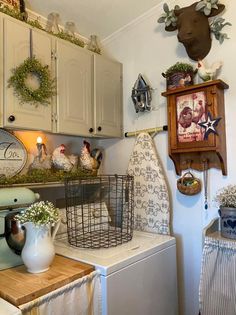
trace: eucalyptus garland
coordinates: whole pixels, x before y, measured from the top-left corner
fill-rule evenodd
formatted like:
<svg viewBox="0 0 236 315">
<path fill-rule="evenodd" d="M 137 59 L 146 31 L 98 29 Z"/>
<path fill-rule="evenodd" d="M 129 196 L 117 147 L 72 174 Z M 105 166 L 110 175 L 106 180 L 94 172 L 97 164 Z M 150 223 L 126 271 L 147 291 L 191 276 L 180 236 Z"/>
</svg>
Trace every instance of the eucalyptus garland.
<svg viewBox="0 0 236 315">
<path fill-rule="evenodd" d="M 55 87 L 55 80 L 51 78 L 51 74 L 47 65 L 46 66 L 42 65 L 40 61 L 34 57 L 28 57 L 24 62 L 14 69 L 12 70 L 13 74 L 8 81 L 8 87 L 13 87 L 14 91 L 16 95 L 19 99 L 21 103 L 31 103 L 35 105 L 41 104 L 48 105 L 52 96 L 56 94 Z M 36 77 L 39 83 L 39 87 L 37 89 L 33 89 L 25 83 L 29 75 L 32 75 Z"/>
</svg>

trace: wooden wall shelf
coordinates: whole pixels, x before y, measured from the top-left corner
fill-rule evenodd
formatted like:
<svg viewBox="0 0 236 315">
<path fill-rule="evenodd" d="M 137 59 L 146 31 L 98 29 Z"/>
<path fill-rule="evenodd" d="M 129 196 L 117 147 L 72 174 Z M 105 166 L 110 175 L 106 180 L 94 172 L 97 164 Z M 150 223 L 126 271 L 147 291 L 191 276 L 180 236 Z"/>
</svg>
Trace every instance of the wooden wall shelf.
<svg viewBox="0 0 236 315">
<path fill-rule="evenodd" d="M 167 98 L 168 106 L 169 156 L 174 163 L 177 175 L 181 175 L 182 170 L 190 168 L 200 171 L 214 167 L 222 170 L 222 175 L 227 175 L 227 159 L 226 150 L 225 127 L 224 91 L 230 87 L 221 80 L 213 80 L 207 82 L 173 90 L 169 90 L 161 94 Z M 206 137 L 206 129 L 198 124 L 208 120 L 208 114 L 210 114 L 212 121 L 217 118 L 221 118 L 218 123 L 212 127 L 218 133 L 210 132 Z"/>
</svg>

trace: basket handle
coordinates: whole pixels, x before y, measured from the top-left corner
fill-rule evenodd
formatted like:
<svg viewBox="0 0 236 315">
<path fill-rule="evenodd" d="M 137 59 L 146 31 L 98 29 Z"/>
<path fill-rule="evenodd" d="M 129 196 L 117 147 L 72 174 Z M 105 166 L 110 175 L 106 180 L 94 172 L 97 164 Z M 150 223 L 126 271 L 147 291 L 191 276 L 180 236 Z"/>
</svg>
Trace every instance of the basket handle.
<svg viewBox="0 0 236 315">
<path fill-rule="evenodd" d="M 194 175 L 189 171 L 187 172 L 182 176 L 181 180 L 181 184 L 183 184 L 183 181 L 185 177 L 193 177 L 191 178 L 195 179 Z M 186 175 L 190 175 L 191 176 L 186 176 Z"/>
</svg>

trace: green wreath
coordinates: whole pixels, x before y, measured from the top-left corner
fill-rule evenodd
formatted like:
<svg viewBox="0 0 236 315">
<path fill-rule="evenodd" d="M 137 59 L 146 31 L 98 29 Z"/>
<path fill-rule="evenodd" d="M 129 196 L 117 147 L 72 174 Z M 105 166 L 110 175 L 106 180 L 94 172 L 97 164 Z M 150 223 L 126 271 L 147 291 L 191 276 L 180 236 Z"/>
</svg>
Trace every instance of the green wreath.
<svg viewBox="0 0 236 315">
<path fill-rule="evenodd" d="M 34 57 L 28 57 L 24 62 L 14 69 L 12 70 L 13 74 L 8 81 L 8 86 L 13 87 L 16 95 L 19 99 L 21 103 L 31 103 L 37 105 L 40 103 L 46 105 L 50 104 L 50 100 L 49 100 L 52 96 L 56 94 L 55 89 L 55 80 L 51 78 L 51 74 L 47 65 L 45 66 L 42 65 L 41 62 Z M 31 74 L 38 82 L 38 88 L 33 88 L 27 83 L 27 79 Z"/>
</svg>

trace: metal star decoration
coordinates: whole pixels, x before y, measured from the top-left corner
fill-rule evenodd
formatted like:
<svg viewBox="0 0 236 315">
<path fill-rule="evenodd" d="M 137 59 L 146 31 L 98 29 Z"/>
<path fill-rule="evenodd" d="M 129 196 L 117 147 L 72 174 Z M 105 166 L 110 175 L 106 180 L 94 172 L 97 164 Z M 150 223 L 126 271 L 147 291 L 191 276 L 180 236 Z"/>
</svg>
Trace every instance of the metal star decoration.
<svg viewBox="0 0 236 315">
<path fill-rule="evenodd" d="M 213 119 L 210 113 L 211 112 L 208 112 L 208 116 L 206 121 L 204 122 L 198 123 L 198 125 L 206 129 L 205 132 L 204 136 L 204 140 L 208 139 L 208 135 L 211 133 L 218 134 L 215 128 L 217 127 L 218 123 L 221 119 L 221 117 L 220 117 Z"/>
</svg>

